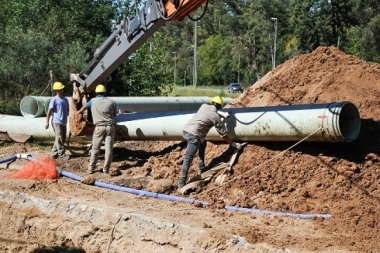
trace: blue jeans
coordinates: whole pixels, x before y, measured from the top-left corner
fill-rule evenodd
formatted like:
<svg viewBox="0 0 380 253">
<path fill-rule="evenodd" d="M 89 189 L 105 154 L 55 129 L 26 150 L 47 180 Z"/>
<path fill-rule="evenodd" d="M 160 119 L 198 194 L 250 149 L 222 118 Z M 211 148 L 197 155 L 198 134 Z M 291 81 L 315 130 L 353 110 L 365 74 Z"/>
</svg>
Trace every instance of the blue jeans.
<svg viewBox="0 0 380 253">
<path fill-rule="evenodd" d="M 189 133 L 184 131 L 183 133 L 183 137 L 187 140 L 187 144 L 185 156 L 182 166 L 181 173 L 179 181 L 178 188 L 182 188 L 186 183 L 187 179 L 188 170 L 194 157 L 198 150 L 198 170 L 201 172 L 205 171 L 205 164 L 204 159 L 205 155 L 205 151 L 207 143 L 206 140 L 200 138 Z"/>
</svg>

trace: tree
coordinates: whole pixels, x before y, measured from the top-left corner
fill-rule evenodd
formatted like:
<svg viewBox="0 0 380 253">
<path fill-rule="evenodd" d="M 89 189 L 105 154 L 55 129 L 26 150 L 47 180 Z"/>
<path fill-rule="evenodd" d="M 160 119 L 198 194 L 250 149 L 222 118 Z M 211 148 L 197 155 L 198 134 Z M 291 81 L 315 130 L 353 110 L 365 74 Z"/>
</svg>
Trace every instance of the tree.
<svg viewBox="0 0 380 253">
<path fill-rule="evenodd" d="M 172 73 L 172 68 L 168 67 L 171 57 L 171 51 L 161 50 L 166 47 L 171 48 L 173 42 L 161 32 L 156 32 L 148 41 L 133 53 L 129 59 L 121 65 L 118 72 L 110 80 L 111 92 L 114 94 L 123 94 L 127 96 L 164 96 L 172 91 L 173 85 Z"/>
<path fill-rule="evenodd" d="M 0 73 L 1 77 L 0 84 L 2 88 L 7 87 L 7 91 L 1 99 L 6 99 L 8 95 L 14 96 L 16 101 L 27 95 L 40 95 L 48 83 L 50 69 L 54 72 L 56 78 L 68 83 L 69 73 L 81 70 L 86 64 L 90 54 L 92 54 L 97 45 L 110 33 L 111 23 L 114 13 L 112 0 L 101 0 L 97 1 L 87 0 L 79 0 L 75 1 L 69 0 L 56 1 L 28 0 L 20 0 L 8 1 L 0 0 L 2 5 L 0 12 L 1 20 L 0 34 L 2 38 L 0 42 Z"/>
</svg>

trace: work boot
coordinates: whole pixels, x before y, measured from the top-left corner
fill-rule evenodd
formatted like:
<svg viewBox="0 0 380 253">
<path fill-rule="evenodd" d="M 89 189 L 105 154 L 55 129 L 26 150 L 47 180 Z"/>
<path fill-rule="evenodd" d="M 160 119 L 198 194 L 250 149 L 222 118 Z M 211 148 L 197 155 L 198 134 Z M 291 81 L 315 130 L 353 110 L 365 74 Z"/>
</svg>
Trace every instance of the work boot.
<svg viewBox="0 0 380 253">
<path fill-rule="evenodd" d="M 198 175 L 200 175 L 208 170 L 207 167 L 202 167 L 204 168 L 198 168 Z"/>
<path fill-rule="evenodd" d="M 58 158 L 58 154 L 53 154 L 55 155 L 51 155 L 52 160 L 53 159 L 57 159 Z"/>
<path fill-rule="evenodd" d="M 184 177 L 180 177 L 180 179 L 178 185 L 178 189 L 179 189 L 183 188 L 186 184 L 186 178 Z"/>
<path fill-rule="evenodd" d="M 63 160 L 69 160 L 70 158 L 71 157 L 65 154 L 62 155 L 58 157 Z"/>
</svg>

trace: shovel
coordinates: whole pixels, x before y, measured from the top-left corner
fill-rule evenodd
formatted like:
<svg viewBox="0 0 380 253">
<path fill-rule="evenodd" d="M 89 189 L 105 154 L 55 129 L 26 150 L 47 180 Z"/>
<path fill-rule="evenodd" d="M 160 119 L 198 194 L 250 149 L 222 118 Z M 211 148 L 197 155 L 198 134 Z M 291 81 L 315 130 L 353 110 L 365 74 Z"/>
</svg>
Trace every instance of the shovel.
<svg viewBox="0 0 380 253">
<path fill-rule="evenodd" d="M 218 185 L 222 185 L 230 173 L 232 169 L 233 164 L 234 164 L 236 159 L 239 152 L 247 143 L 246 142 L 241 144 L 241 149 L 236 149 L 233 154 L 229 162 L 227 167 L 224 170 L 215 180 L 215 185 L 220 186 Z"/>
</svg>

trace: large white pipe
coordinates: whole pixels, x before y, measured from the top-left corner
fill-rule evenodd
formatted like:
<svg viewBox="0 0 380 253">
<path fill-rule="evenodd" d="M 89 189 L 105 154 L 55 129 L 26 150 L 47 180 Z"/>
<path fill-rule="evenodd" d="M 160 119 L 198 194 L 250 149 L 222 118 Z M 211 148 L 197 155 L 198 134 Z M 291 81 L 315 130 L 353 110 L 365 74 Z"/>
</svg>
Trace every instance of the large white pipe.
<svg viewBox="0 0 380 253">
<path fill-rule="evenodd" d="M 123 112 L 148 112 L 171 111 L 177 111 L 194 110 L 198 109 L 201 104 L 209 102 L 211 98 L 206 96 L 201 97 L 109 97 L 116 102 L 117 110 Z M 25 96 L 20 103 L 20 109 L 23 116 L 29 118 L 45 116 L 48 110 L 50 101 L 53 97 L 29 96 Z M 225 105 L 231 102 L 233 98 L 223 98 Z"/>
<path fill-rule="evenodd" d="M 315 104 L 283 106 L 240 108 L 229 108 L 222 111 L 231 111 L 232 116 L 225 121 L 230 136 L 237 141 L 298 141 L 310 135 L 307 141 L 351 142 L 359 135 L 361 122 L 359 112 L 355 105 L 350 102 L 334 102 L 327 104 Z M 141 113 L 120 114 L 115 118 L 116 124 L 116 140 L 174 140 L 178 141 L 183 140 L 182 131 L 184 126 L 196 111 Z M 12 116 L 0 115 L 0 131 L 17 134 L 28 134 L 37 139 L 47 139 L 54 140 L 53 128 L 45 129 L 45 118 L 38 118 L 30 119 L 19 116 Z M 213 127 L 206 138 L 207 140 L 222 141 Z M 91 136 L 76 137 L 87 141 Z"/>
<path fill-rule="evenodd" d="M 210 102 L 211 97 L 109 97 L 115 101 L 118 111 L 127 112 L 148 112 L 171 111 L 179 111 L 194 110 L 198 109 L 201 104 Z M 25 96 L 20 103 L 20 109 L 21 113 L 24 117 L 31 118 L 45 116 L 49 108 L 49 104 L 52 97 L 34 96 Z M 226 105 L 233 100 L 230 98 L 223 98 Z M 68 97 L 66 98 L 70 99 L 72 98 Z"/>
<path fill-rule="evenodd" d="M 306 141 L 316 141 L 349 142 L 355 139 L 359 134 L 361 122 L 359 112 L 355 105 L 350 102 L 334 102 L 327 104 L 315 104 L 283 106 L 241 108 L 230 108 L 225 110 L 232 112 L 232 116 L 225 121 L 228 131 L 229 136 L 238 141 L 298 141 L 312 134 Z M 132 114 L 121 114 L 116 117 L 117 125 L 117 138 L 128 140 L 182 140 L 182 130 L 184 126 L 194 114 L 194 110 L 187 112 L 140 113 Z M 212 128 L 205 139 L 216 141 L 222 140 L 214 128 Z"/>
<path fill-rule="evenodd" d="M 109 97 L 115 101 L 117 109 L 123 112 L 152 112 L 175 111 L 180 111 L 195 110 L 199 109 L 200 105 L 210 102 L 210 97 L 205 96 L 203 97 Z M 229 104 L 232 100 L 232 98 L 223 98 L 224 104 Z"/>
<path fill-rule="evenodd" d="M 54 140 L 55 136 L 52 126 L 50 125 L 48 129 L 45 129 L 46 117 L 30 118 L 20 116 L 4 115 L 0 115 L 0 132 L 6 132 L 11 135 L 15 135 L 15 134 L 19 135 L 30 136 L 36 139 L 41 140 Z M 77 141 L 86 141 L 91 140 L 91 136 L 72 136 L 70 139 Z M 66 136 L 68 137 L 70 132 L 69 128 L 69 124 L 68 124 Z"/>
<path fill-rule="evenodd" d="M 20 103 L 20 110 L 22 115 L 27 118 L 31 118 L 40 117 L 46 115 L 45 106 L 45 104 L 49 101 L 50 101 L 51 97 L 35 96 L 26 96 L 24 97 L 23 97 Z M 47 106 L 48 108 L 48 103 Z"/>
</svg>

